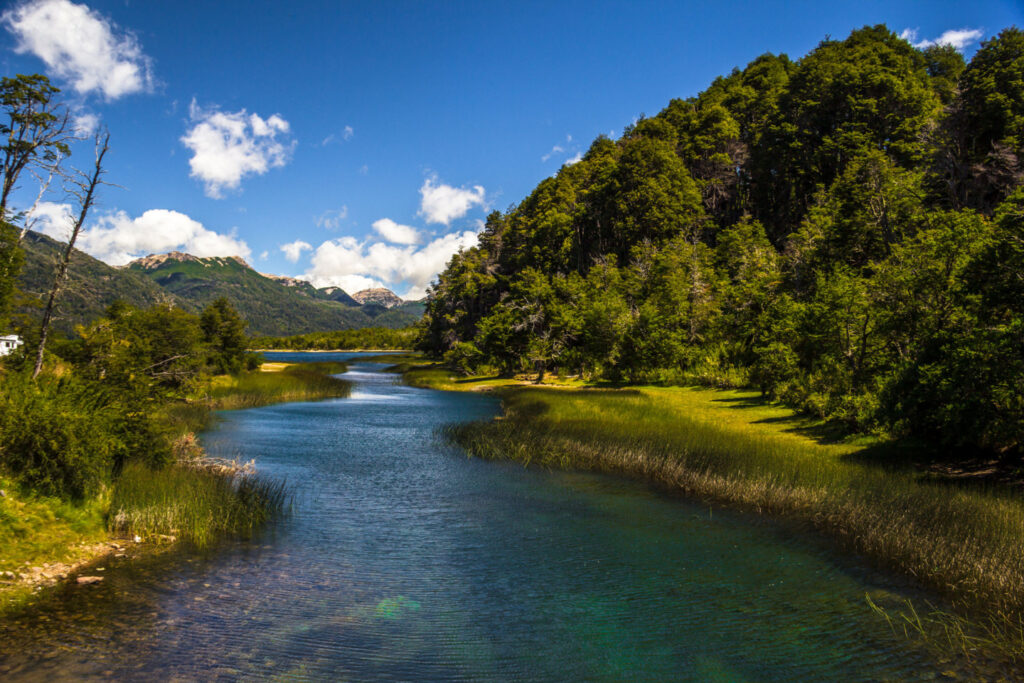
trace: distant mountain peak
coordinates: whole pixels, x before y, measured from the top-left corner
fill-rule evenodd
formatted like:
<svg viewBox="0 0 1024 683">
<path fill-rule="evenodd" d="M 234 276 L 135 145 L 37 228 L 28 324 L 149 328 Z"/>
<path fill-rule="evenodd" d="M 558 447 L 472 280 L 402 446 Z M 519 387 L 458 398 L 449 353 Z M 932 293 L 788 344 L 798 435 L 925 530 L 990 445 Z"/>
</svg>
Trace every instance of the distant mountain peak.
<svg viewBox="0 0 1024 683">
<path fill-rule="evenodd" d="M 262 276 L 278 282 L 289 287 L 303 287 L 311 284 L 309 281 L 297 278 L 286 276 L 263 273 L 260 273 Z"/>
<path fill-rule="evenodd" d="M 181 251 L 172 251 L 164 254 L 151 254 L 133 261 L 127 265 L 149 270 L 155 269 L 170 261 L 184 263 L 191 262 L 200 263 L 204 265 L 222 265 L 229 261 L 233 261 L 246 268 L 250 268 L 249 264 L 240 256 L 216 257 L 198 257 Z"/>
<path fill-rule="evenodd" d="M 363 290 L 351 295 L 351 297 L 361 304 L 373 303 L 382 305 L 386 308 L 393 308 L 401 305 L 405 302 L 390 290 L 385 288 L 373 288 Z"/>
</svg>

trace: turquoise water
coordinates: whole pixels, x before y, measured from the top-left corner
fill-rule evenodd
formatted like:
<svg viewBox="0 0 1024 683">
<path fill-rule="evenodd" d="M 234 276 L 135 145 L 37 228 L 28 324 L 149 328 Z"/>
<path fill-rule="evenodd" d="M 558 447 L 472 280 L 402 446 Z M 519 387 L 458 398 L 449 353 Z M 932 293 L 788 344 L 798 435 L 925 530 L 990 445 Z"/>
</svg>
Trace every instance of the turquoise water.
<svg viewBox="0 0 1024 683">
<path fill-rule="evenodd" d="M 467 458 L 433 435 L 441 423 L 489 417 L 500 410 L 497 400 L 479 394 L 443 393 L 406 387 L 354 354 L 316 354 L 316 360 L 351 359 L 349 377 L 355 383 L 351 398 L 225 412 L 202 440 L 213 455 L 256 459 L 259 469 L 284 477 L 296 491 L 295 513 L 253 542 L 227 544 L 214 553 L 108 565 L 102 585 L 69 588 L 48 606 L 0 627 L 0 678 L 7 680 L 545 680 L 691 680 L 695 681 L 926 680 L 938 677 L 936 663 L 901 640 L 866 606 L 865 593 L 885 602 L 906 593 L 899 586 L 771 522 L 664 495 L 640 485 L 600 476 L 537 470 Z M 304 359 L 309 355 L 269 354 L 275 360 Z"/>
</svg>

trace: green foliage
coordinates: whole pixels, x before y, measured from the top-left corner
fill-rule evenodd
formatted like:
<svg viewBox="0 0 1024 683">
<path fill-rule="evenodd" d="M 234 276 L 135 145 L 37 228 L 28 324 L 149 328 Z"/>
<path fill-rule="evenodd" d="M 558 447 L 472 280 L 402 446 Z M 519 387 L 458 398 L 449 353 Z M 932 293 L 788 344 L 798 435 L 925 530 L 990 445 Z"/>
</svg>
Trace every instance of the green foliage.
<svg viewBox="0 0 1024 683">
<path fill-rule="evenodd" d="M 65 112 L 55 99 L 59 90 L 43 75 L 19 75 L 12 77 L 3 77 L 0 81 L 0 187 L 0 330 L 7 325 L 16 284 L 24 259 L 19 239 L 19 231 L 14 228 L 9 202 L 10 195 L 26 169 L 45 169 L 59 163 L 60 158 L 70 154 L 65 129 L 68 120 Z"/>
<path fill-rule="evenodd" d="M 222 297 L 216 300 L 204 309 L 200 318 L 200 325 L 204 340 L 209 346 L 210 351 L 209 362 L 214 371 L 220 374 L 237 374 L 244 366 L 248 340 L 244 333 L 245 323 L 226 298 Z"/>
<path fill-rule="evenodd" d="M 478 246 L 455 255 L 430 292 L 416 347 L 461 368 L 494 367 L 507 374 L 559 372 L 606 379 L 723 385 L 753 383 L 767 394 L 850 429 L 923 437 L 952 446 L 1019 452 L 1024 434 L 1022 308 L 1024 169 L 1020 162 L 1024 95 L 1024 34 L 1011 27 L 985 43 L 968 65 L 949 47 L 915 48 L 881 25 L 857 30 L 844 40 L 826 40 L 799 61 L 766 54 L 687 100 L 674 100 L 654 118 L 642 118 L 616 142 L 600 136 L 581 160 L 545 180 L 519 205 L 489 216 Z"/>
<path fill-rule="evenodd" d="M 413 327 L 396 329 L 380 327 L 368 327 L 358 329 L 311 333 L 286 337 L 256 337 L 249 342 L 253 347 L 263 349 L 304 350 L 407 350 L 412 348 L 415 342 L 416 332 Z"/>
<path fill-rule="evenodd" d="M 132 458 L 158 463 L 169 457 L 170 447 L 161 437 L 160 426 L 146 414 L 144 406 L 127 404 L 106 388 L 71 377 L 57 378 L 42 376 L 37 383 L 19 374 L 8 373 L 3 378 L 3 390 L 0 394 L 0 434 L 4 435 L 0 448 L 0 466 L 25 486 L 45 494 L 77 500 L 95 496 L 110 480 L 117 467 Z"/>
</svg>

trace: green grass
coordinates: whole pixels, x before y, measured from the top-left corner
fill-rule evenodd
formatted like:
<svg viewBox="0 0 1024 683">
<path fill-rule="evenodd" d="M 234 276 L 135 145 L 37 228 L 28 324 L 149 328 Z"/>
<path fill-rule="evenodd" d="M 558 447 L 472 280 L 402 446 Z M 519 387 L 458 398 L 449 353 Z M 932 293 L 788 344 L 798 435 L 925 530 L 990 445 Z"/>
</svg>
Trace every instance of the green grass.
<svg viewBox="0 0 1024 683">
<path fill-rule="evenodd" d="M 26 492 L 11 478 L 0 475 L 0 488 L 3 492 L 0 503 L 0 572 L 20 572 L 30 567 L 42 566 L 56 562 L 75 562 L 89 555 L 85 547 L 107 539 L 103 519 L 107 499 L 101 497 L 79 504 L 70 503 L 55 497 L 46 497 Z M 33 596 L 33 586 L 6 581 L 0 584 L 0 615 L 13 611 L 27 603 Z"/>
<path fill-rule="evenodd" d="M 518 386 L 502 388 L 506 416 L 502 419 L 447 427 L 448 436 L 477 457 L 511 458 L 527 464 L 617 473 L 645 479 L 673 490 L 750 510 L 801 520 L 877 564 L 912 577 L 950 602 L 983 636 L 957 640 L 968 650 L 1024 666 L 1024 500 L 1018 492 L 992 486 L 968 485 L 907 468 L 896 444 L 875 441 L 831 442 L 820 424 L 799 417 L 790 410 L 762 402 L 754 392 L 652 387 L 625 389 L 551 389 Z M 410 372 L 412 381 L 436 387 L 468 389 L 492 380 L 452 378 L 436 368 Z M 920 622 L 948 633 L 955 620 L 934 618 Z"/>
<path fill-rule="evenodd" d="M 352 387 L 348 381 L 331 375 L 344 373 L 347 369 L 346 364 L 339 362 L 315 362 L 290 364 L 263 364 L 273 367 L 275 371 L 261 371 L 244 373 L 237 376 L 222 376 L 213 379 L 207 398 L 207 404 L 214 409 L 239 409 L 256 407 L 281 402 L 311 400 L 335 397 L 347 397 Z"/>
<path fill-rule="evenodd" d="M 288 504 L 290 495 L 284 482 L 252 473 L 240 473 L 199 466 L 195 467 L 178 465 L 155 470 L 143 466 L 133 465 L 125 468 L 114 486 L 108 516 L 108 526 L 112 532 L 146 538 L 165 536 L 184 541 L 198 547 L 206 547 L 219 537 L 248 537 L 266 522 L 282 513 Z"/>
<path fill-rule="evenodd" d="M 96 498 L 81 504 L 76 504 L 53 497 L 45 497 L 25 492 L 10 477 L 0 476 L 0 489 L 5 493 L 0 499 L 0 547 L 4 551 L 0 555 L 0 571 L 13 571 L 26 564 L 33 565 L 68 559 L 74 556 L 74 545 L 102 540 L 105 536 L 103 523 L 104 497 Z"/>
</svg>

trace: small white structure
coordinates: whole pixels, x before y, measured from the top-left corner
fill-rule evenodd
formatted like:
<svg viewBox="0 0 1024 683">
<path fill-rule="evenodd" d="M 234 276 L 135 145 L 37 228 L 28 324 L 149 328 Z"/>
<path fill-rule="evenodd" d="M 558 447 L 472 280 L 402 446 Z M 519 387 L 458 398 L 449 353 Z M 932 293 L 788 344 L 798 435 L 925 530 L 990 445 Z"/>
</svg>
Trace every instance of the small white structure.
<svg viewBox="0 0 1024 683">
<path fill-rule="evenodd" d="M 6 335 L 4 336 L 0 336 L 0 357 L 6 356 L 12 353 L 24 343 L 18 335 Z"/>
</svg>

